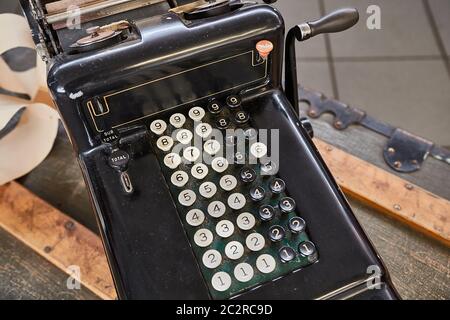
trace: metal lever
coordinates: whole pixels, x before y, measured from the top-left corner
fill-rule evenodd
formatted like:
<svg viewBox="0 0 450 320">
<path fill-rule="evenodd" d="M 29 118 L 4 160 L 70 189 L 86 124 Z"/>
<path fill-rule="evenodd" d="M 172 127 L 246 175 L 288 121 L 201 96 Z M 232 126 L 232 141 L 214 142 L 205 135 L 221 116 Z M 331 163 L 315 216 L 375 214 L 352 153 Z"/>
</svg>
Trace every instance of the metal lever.
<svg viewBox="0 0 450 320">
<path fill-rule="evenodd" d="M 348 29 L 355 25 L 359 20 L 359 14 L 357 10 L 353 8 L 343 8 L 335 11 L 315 21 L 301 24 L 290 29 L 287 35 L 286 42 L 285 65 L 285 91 L 288 99 L 297 113 L 298 109 L 298 81 L 297 76 L 296 53 L 295 44 L 296 40 L 300 41 L 304 41 L 313 37 L 319 34 L 340 32 Z"/>
</svg>

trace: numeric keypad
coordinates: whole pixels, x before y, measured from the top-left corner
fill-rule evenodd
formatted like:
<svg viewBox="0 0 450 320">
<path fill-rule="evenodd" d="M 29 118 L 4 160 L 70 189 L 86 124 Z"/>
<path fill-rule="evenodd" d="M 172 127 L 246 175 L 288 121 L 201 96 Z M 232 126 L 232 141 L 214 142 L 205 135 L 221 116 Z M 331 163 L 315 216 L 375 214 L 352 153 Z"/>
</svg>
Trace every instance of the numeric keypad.
<svg viewBox="0 0 450 320">
<path fill-rule="evenodd" d="M 164 117 L 158 114 L 159 119 L 149 120 L 150 135 L 154 140 L 153 145 L 192 247 L 213 298 L 227 298 L 283 276 L 318 260 L 317 249 L 307 236 L 305 220 L 299 216 L 296 201 L 289 194 L 285 181 L 277 176 L 278 165 L 268 157 L 270 145 L 262 140 L 263 136 L 258 134 L 257 125 L 237 94 L 224 99 L 215 99 L 206 104 L 199 103 Z"/>
</svg>

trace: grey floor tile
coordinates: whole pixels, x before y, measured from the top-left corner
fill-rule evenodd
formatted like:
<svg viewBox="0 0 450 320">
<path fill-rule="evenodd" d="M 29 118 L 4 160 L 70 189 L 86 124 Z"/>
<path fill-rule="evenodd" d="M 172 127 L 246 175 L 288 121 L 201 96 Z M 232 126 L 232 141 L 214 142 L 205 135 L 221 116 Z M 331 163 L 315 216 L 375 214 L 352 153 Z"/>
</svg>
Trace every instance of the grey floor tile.
<svg viewBox="0 0 450 320">
<path fill-rule="evenodd" d="M 19 1 L 17 0 L 2 0 L 0 3 L 0 13 L 20 13 L 20 11 L 19 6 L 20 8 Z"/>
<path fill-rule="evenodd" d="M 373 116 L 422 136 L 442 145 L 450 145 L 450 91 L 449 78 L 442 60 L 435 61 L 373 62 L 336 62 L 336 72 L 341 100 L 363 109 Z"/>
<path fill-rule="evenodd" d="M 298 70 L 299 84 L 307 88 L 324 93 L 327 97 L 333 97 L 333 92 L 330 74 L 329 68 L 327 62 L 297 61 Z"/>
<path fill-rule="evenodd" d="M 433 16 L 436 22 L 440 35 L 445 47 L 447 55 L 450 55 L 450 0 L 428 0 L 432 11 Z"/>
<path fill-rule="evenodd" d="M 286 27 L 286 33 L 292 27 L 303 22 L 310 21 L 316 19 L 320 16 L 319 3 L 315 0 L 281 0 L 273 5 L 280 11 L 284 18 Z M 326 58 L 325 41 L 323 36 L 319 36 L 306 42 L 297 44 L 297 56 L 302 57 L 313 57 Z"/>
<path fill-rule="evenodd" d="M 348 6 L 356 7 L 360 12 L 360 21 L 357 26 L 352 29 L 342 33 L 330 36 L 332 45 L 332 52 L 335 57 L 357 57 L 410 56 L 439 55 L 439 51 L 434 39 L 430 25 L 425 12 L 422 0 L 324 0 L 326 5 L 327 12 L 337 8 Z M 369 30 L 366 23 L 369 16 L 366 12 L 369 5 L 378 5 L 381 10 L 381 30 Z M 447 11 L 447 18 L 450 16 Z"/>
</svg>

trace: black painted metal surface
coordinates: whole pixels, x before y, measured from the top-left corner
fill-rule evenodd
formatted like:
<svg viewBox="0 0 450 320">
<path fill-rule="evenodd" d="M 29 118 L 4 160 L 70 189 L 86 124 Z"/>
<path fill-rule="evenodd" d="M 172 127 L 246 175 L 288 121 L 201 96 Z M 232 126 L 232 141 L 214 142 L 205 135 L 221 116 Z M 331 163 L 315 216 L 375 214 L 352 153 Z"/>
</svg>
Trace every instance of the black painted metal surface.
<svg viewBox="0 0 450 320">
<path fill-rule="evenodd" d="M 334 296 L 350 287 L 363 284 L 368 279 L 367 267 L 375 265 L 381 270 L 382 280 L 389 284 L 388 275 L 376 253 L 354 217 L 346 201 L 317 152 L 306 131 L 299 125 L 298 120 L 281 87 L 281 72 L 283 52 L 284 26 L 281 16 L 268 5 L 247 5 L 219 16 L 191 21 L 184 20 L 172 13 L 140 20 L 133 26 L 133 35 L 119 44 L 107 49 L 72 55 L 62 54 L 55 57 L 49 66 L 48 83 L 63 119 L 81 166 L 96 214 L 120 298 L 187 299 L 204 299 L 209 297 L 206 287 L 152 150 L 144 147 L 133 159 L 128 171 L 137 192 L 127 196 L 123 193 L 117 178 L 117 172 L 107 165 L 111 144 L 102 144 L 100 131 L 114 125 L 107 121 L 104 128 L 97 128 L 90 119 L 88 102 L 126 90 L 131 92 L 126 99 L 108 107 L 119 120 L 122 116 L 132 122 L 117 125 L 122 128 L 134 124 L 146 124 L 149 109 L 145 104 L 161 90 L 133 91 L 134 87 L 213 63 L 218 69 L 210 75 L 205 68 L 205 79 L 178 78 L 171 84 L 170 99 L 163 93 L 161 100 L 164 109 L 181 107 L 187 100 L 195 101 L 212 97 L 222 87 L 221 74 L 230 73 L 229 66 L 220 63 L 230 58 L 253 50 L 257 42 L 264 39 L 272 42 L 275 48 L 267 63 L 267 74 L 249 83 L 238 83 L 234 88 L 224 87 L 224 93 L 240 93 L 244 100 L 244 108 L 248 109 L 258 127 L 281 129 L 280 174 L 294 189 L 290 192 L 309 221 L 309 231 L 320 252 L 320 261 L 312 266 L 242 295 L 241 298 L 282 299 L 309 299 Z M 192 96 L 180 95 L 176 88 L 181 88 L 192 85 Z M 211 81 L 206 93 L 196 88 Z M 395 298 L 395 295 L 379 295 L 380 298 Z"/>
</svg>

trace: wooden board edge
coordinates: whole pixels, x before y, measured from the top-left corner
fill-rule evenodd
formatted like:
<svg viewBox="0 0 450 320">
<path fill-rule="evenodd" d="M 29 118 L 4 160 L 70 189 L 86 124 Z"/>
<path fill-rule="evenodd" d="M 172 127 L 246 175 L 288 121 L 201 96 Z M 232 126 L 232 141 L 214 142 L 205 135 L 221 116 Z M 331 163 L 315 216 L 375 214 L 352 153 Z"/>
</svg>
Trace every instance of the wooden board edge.
<svg viewBox="0 0 450 320">
<path fill-rule="evenodd" d="M 393 174 L 343 151 L 319 139 L 314 139 L 316 146 L 339 185 L 345 193 L 380 211 L 441 242 L 450 247 L 450 202 L 415 185 Z"/>
<path fill-rule="evenodd" d="M 69 267 L 75 265 L 79 266 L 81 272 L 80 283 L 104 300 L 116 299 L 116 293 L 104 250 L 100 238 L 94 233 L 39 198 L 15 181 L 0 187 L 0 226 L 63 271 L 70 275 Z"/>
</svg>

